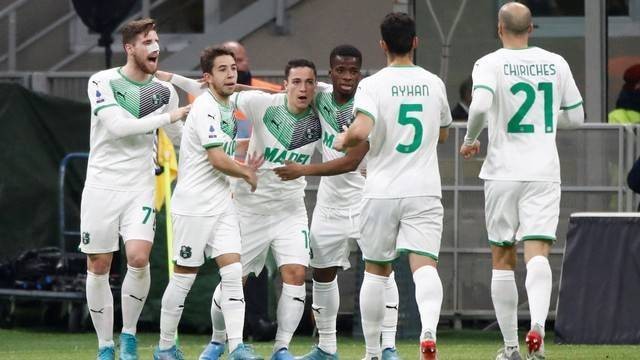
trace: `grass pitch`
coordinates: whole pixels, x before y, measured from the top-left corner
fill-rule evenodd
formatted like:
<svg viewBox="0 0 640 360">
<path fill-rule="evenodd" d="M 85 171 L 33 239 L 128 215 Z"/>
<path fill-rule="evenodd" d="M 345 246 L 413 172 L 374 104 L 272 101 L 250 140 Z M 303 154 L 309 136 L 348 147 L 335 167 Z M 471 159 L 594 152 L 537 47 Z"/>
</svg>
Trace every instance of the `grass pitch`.
<svg viewBox="0 0 640 360">
<path fill-rule="evenodd" d="M 95 359 L 97 343 L 93 332 L 73 333 L 53 332 L 49 330 L 17 329 L 0 329 L 0 360 L 29 360 L 34 359 L 56 360 Z M 443 330 L 438 335 L 438 347 L 441 360 L 456 359 L 493 359 L 500 344 L 500 334 L 496 332 L 486 332 L 471 330 L 459 331 Z M 640 359 L 640 345 L 613 346 L 609 345 L 557 345 L 553 343 L 553 334 L 548 334 L 546 346 L 548 359 L 558 360 L 563 359 Z M 209 340 L 209 336 L 188 334 L 180 336 L 180 345 L 187 359 L 196 359 Z M 363 341 L 347 337 L 339 337 L 338 342 L 340 358 L 344 360 L 360 360 L 364 353 L 364 345 Z M 139 354 L 141 359 L 151 359 L 153 350 L 158 341 L 158 333 L 141 333 L 139 337 Z M 402 340 L 397 343 L 399 354 L 406 360 L 418 359 L 417 341 Z M 291 350 L 296 355 L 301 355 L 307 352 L 314 343 L 315 338 L 298 336 L 292 342 Z M 271 353 L 272 342 L 252 343 L 257 351 L 268 360 Z M 519 337 L 524 339 L 524 333 Z"/>
</svg>

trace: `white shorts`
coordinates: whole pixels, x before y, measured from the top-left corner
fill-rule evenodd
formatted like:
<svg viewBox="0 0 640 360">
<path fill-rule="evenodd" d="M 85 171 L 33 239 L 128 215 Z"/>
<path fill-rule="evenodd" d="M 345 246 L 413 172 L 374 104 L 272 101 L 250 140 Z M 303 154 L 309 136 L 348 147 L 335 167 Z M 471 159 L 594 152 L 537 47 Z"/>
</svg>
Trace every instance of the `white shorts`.
<svg viewBox="0 0 640 360">
<path fill-rule="evenodd" d="M 154 190 L 136 191 L 118 191 L 85 187 L 82 194 L 80 219 L 81 237 L 79 248 L 83 253 L 92 254 L 100 254 L 114 252 L 119 249 L 119 233 L 125 242 L 132 239 L 149 241 L 153 242 L 155 230 L 156 215 L 153 205 Z"/>
<path fill-rule="evenodd" d="M 365 199 L 361 214 L 361 238 L 359 243 L 364 259 L 371 262 L 386 263 L 394 261 L 400 253 L 411 252 L 430 257 L 437 261 L 439 253 L 441 241 L 443 217 L 443 209 L 440 198 L 428 196 L 393 199 Z"/>
<path fill-rule="evenodd" d="M 268 215 L 251 213 L 242 209 L 238 209 L 242 247 L 241 259 L 244 276 L 251 274 L 259 274 L 263 269 L 270 249 L 278 268 L 286 264 L 299 264 L 306 267 L 309 263 L 309 234 L 307 214 L 303 199 L 299 199 L 284 209 Z"/>
<path fill-rule="evenodd" d="M 313 214 L 310 231 L 310 264 L 313 268 L 317 268 L 321 269 L 333 267 L 341 267 L 344 271 L 350 268 L 349 256 L 350 252 L 357 249 L 356 241 L 360 238 L 359 221 L 360 223 L 360 209 L 339 209 L 316 206 Z"/>
<path fill-rule="evenodd" d="M 220 255 L 234 253 L 241 254 L 241 241 L 238 218 L 232 205 L 223 213 L 213 216 L 193 216 L 172 214 L 174 238 L 173 245 L 173 259 L 179 266 L 196 267 L 203 265 L 206 259 L 214 259 Z"/>
<path fill-rule="evenodd" d="M 516 241 L 525 240 L 542 240 L 555 241 L 560 208 L 561 189 L 559 183 L 547 182 L 527 182 L 488 180 L 485 183 L 485 213 L 489 244 L 497 246 L 512 246 Z"/>
</svg>

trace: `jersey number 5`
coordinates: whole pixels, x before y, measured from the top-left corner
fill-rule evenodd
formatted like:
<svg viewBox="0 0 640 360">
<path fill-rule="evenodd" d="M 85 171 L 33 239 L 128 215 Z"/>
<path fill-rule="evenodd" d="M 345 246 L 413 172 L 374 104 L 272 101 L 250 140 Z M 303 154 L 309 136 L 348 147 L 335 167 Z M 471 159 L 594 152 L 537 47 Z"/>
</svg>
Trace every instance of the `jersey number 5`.
<svg viewBox="0 0 640 360">
<path fill-rule="evenodd" d="M 409 116 L 408 115 L 409 112 L 422 112 L 423 108 L 422 104 L 401 104 L 399 113 L 398 122 L 401 125 L 409 125 L 414 127 L 414 136 L 412 142 L 409 144 L 399 144 L 396 146 L 396 150 L 401 153 L 411 153 L 417 150 L 420 146 L 422 141 L 423 135 L 423 127 L 421 121 L 417 118 Z"/>
<path fill-rule="evenodd" d="M 535 102 L 536 95 L 536 91 L 531 84 L 524 82 L 518 82 L 511 87 L 510 92 L 515 95 L 520 92 L 524 92 L 526 96 L 524 102 L 509 121 L 507 127 L 508 133 L 534 133 L 534 124 L 521 124 L 521 122 L 527 115 L 527 114 Z M 552 83 L 548 82 L 542 82 L 538 84 L 538 91 L 542 91 L 544 95 L 544 111 L 545 133 L 553 133 L 553 90 Z"/>
</svg>

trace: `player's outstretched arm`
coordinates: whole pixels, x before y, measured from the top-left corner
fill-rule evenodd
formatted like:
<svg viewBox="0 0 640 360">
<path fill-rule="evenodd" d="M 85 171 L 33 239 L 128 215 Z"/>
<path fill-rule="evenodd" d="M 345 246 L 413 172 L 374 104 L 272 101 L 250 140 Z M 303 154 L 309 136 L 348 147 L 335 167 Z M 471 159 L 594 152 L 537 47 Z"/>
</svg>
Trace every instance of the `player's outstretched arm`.
<svg viewBox="0 0 640 360">
<path fill-rule="evenodd" d="M 297 179 L 302 176 L 330 176 L 343 174 L 348 172 L 355 171 L 369 149 L 369 143 L 365 141 L 350 149 L 344 157 L 339 158 L 325 162 L 303 165 L 289 161 L 285 161 L 285 166 L 275 168 L 274 172 L 284 181 Z"/>
<path fill-rule="evenodd" d="M 576 128 L 580 126 L 584 123 L 585 118 L 584 113 L 584 109 L 582 104 L 578 104 L 578 105 L 569 109 L 561 109 L 558 116 L 558 120 L 557 127 L 561 129 L 572 129 Z"/>
<path fill-rule="evenodd" d="M 374 120 L 368 115 L 362 112 L 358 112 L 355 119 L 349 128 L 345 126 L 343 127 L 344 131 L 336 136 L 336 139 L 334 143 L 334 148 L 339 151 L 343 151 L 350 147 L 353 147 L 368 139 L 368 137 L 372 130 L 374 125 Z"/>
<path fill-rule="evenodd" d="M 461 155 L 466 159 L 471 158 L 480 151 L 480 144 L 477 139 L 484 127 L 487 121 L 487 116 L 493 100 L 493 93 L 483 88 L 479 88 L 474 92 L 471 104 L 469 108 L 469 119 L 467 125 L 467 132 L 460 150 Z"/>
<path fill-rule="evenodd" d="M 123 114 L 123 109 L 117 106 L 111 106 L 100 110 L 97 115 L 98 119 L 115 138 L 125 137 L 132 135 L 144 134 L 151 131 L 182 119 L 186 118 L 190 110 L 190 105 L 173 110 L 174 111 L 158 115 L 148 116 L 132 121 Z"/>
<path fill-rule="evenodd" d="M 257 186 L 257 179 L 256 170 L 261 164 L 259 159 L 255 160 L 251 159 L 249 165 L 244 165 L 237 162 L 228 156 L 224 151 L 221 146 L 208 149 L 207 153 L 210 164 L 216 169 L 227 175 L 245 180 L 251 187 L 252 192 L 256 190 Z"/>
<path fill-rule="evenodd" d="M 207 90 L 207 85 L 202 79 L 196 80 L 185 77 L 178 74 L 162 71 L 158 71 L 154 74 L 159 80 L 166 81 L 180 88 L 184 91 L 194 96 L 199 96 Z"/>
<path fill-rule="evenodd" d="M 283 90 L 276 90 L 271 88 L 255 86 L 248 85 L 242 84 L 236 84 L 234 89 L 236 92 L 247 91 L 261 91 L 270 94 L 275 94 L 280 93 L 285 91 Z"/>
</svg>

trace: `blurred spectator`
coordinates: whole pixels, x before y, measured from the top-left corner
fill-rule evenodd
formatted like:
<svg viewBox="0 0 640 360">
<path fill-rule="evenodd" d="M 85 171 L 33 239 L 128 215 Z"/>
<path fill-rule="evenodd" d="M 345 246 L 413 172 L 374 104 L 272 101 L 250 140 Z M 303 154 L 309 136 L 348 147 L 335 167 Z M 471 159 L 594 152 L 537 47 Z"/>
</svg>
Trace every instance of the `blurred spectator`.
<svg viewBox="0 0 640 360">
<path fill-rule="evenodd" d="M 629 188 L 636 193 L 640 195 L 640 157 L 635 162 L 632 168 L 629 172 L 627 178 L 627 183 Z M 638 210 L 640 213 L 640 203 L 638 206 Z"/>
<path fill-rule="evenodd" d="M 238 74 L 237 83 L 246 85 L 279 91 L 282 90 L 282 86 L 258 79 L 252 76 L 249 66 L 249 59 L 245 47 L 237 41 L 227 41 L 221 45 L 230 49 L 235 55 Z M 249 139 L 251 135 L 251 122 L 247 120 L 245 115 L 240 112 L 236 112 L 236 118 L 238 120 L 238 130 L 237 137 L 240 141 L 237 142 L 236 152 L 235 156 L 237 160 L 244 161 L 248 147 L 248 141 L 241 139 Z"/>
<path fill-rule="evenodd" d="M 608 114 L 608 123 L 627 124 L 636 124 L 640 123 L 640 64 L 635 64 L 627 69 L 624 73 L 623 78 L 625 83 L 624 84 L 616 102 L 616 109 Z"/>
<path fill-rule="evenodd" d="M 451 112 L 452 118 L 455 121 L 467 121 L 468 117 L 469 105 L 471 104 L 472 96 L 472 79 L 470 75 L 466 80 L 462 82 L 459 88 L 459 94 L 460 100 L 456 105 Z"/>
</svg>

